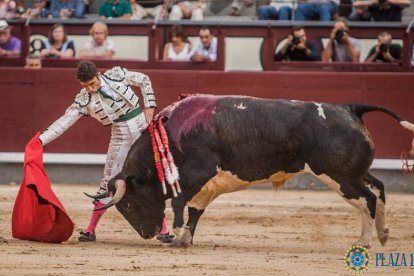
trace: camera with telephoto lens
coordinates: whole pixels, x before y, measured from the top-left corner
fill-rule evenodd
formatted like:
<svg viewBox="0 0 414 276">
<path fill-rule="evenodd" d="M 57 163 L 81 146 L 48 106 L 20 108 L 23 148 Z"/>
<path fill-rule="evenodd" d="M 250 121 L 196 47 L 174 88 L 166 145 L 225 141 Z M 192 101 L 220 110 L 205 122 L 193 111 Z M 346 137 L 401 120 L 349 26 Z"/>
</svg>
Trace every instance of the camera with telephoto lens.
<svg viewBox="0 0 414 276">
<path fill-rule="evenodd" d="M 389 45 L 387 44 L 380 44 L 380 47 L 379 48 L 381 53 L 388 52 L 389 48 Z"/>
<path fill-rule="evenodd" d="M 343 29 L 338 29 L 335 34 L 335 39 L 338 43 L 341 42 L 342 39 L 344 35 L 344 33 L 347 32 Z"/>
<path fill-rule="evenodd" d="M 297 45 L 301 42 L 300 37 L 294 36 L 292 40 L 292 44 L 295 45 Z"/>
</svg>

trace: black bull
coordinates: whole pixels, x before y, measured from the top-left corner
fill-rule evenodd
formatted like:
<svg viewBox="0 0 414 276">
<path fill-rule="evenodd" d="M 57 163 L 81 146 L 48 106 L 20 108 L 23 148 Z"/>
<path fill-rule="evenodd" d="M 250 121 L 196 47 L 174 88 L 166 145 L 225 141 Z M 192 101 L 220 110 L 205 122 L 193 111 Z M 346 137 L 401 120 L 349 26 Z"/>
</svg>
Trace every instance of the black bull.
<svg viewBox="0 0 414 276">
<path fill-rule="evenodd" d="M 149 131 L 144 132 L 131 148 L 126 159 L 122 172 L 109 182 L 109 190 L 111 195 L 115 194 L 108 208 L 114 204 L 121 213 L 143 238 L 151 238 L 160 231 L 164 216 L 165 200 L 171 197 L 174 216 L 173 226 L 177 236 L 171 245 L 188 247 L 192 242 L 198 220 L 209 203 L 221 194 L 241 190 L 260 183 L 271 182 L 275 186 L 283 185 L 289 178 L 305 172 L 313 174 L 329 187 L 339 193 L 346 201 L 360 210 L 362 217 L 362 234 L 357 243 L 369 247 L 374 221 L 381 244 L 385 244 L 389 235 L 385 219 L 385 196 L 383 183 L 368 172 L 374 156 L 374 146 L 361 117 L 365 112 L 380 111 L 391 116 L 407 129 L 414 132 L 414 125 L 401 119 L 393 112 L 383 107 L 354 104 L 336 105 L 332 104 L 282 100 L 271 100 L 248 97 L 199 95 L 186 98 L 164 109 L 160 114 L 168 118 L 165 125 L 170 141 L 170 147 L 180 174 L 180 181 L 182 192 L 178 197 L 173 197 L 171 189 L 164 196 L 156 170 Z M 184 224 L 184 209 L 187 204 L 189 213 L 188 222 Z"/>
</svg>

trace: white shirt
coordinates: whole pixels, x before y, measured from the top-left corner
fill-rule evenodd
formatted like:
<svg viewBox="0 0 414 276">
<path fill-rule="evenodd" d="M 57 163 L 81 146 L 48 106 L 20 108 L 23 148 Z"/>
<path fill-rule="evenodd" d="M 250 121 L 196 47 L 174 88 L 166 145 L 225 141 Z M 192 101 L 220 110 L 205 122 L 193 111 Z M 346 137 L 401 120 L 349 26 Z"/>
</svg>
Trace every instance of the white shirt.
<svg viewBox="0 0 414 276">
<path fill-rule="evenodd" d="M 185 43 L 185 45 L 182 50 L 178 54 L 174 51 L 172 43 L 169 43 L 168 46 L 167 58 L 176 61 L 188 61 L 189 59 L 189 43 Z"/>
<path fill-rule="evenodd" d="M 413 47 L 413 51 L 411 59 L 411 65 L 414 65 L 414 45 Z"/>
<path fill-rule="evenodd" d="M 92 39 L 84 44 L 84 48 L 94 53 L 95 54 L 102 54 L 109 50 L 110 50 L 115 53 L 114 47 L 114 43 L 111 39 L 107 38 L 102 45 L 97 46 L 94 40 Z"/>
<path fill-rule="evenodd" d="M 289 7 L 293 8 L 293 0 L 273 0 L 270 2 L 270 6 L 272 6 L 278 9 L 282 7 Z"/>
<path fill-rule="evenodd" d="M 217 38 L 214 37 L 211 42 L 210 47 L 207 49 L 203 46 L 200 40 L 196 42 L 189 55 L 190 59 L 195 53 L 198 53 L 204 55 L 209 56 L 211 62 L 212 61 L 213 62 L 217 60 Z"/>
<path fill-rule="evenodd" d="M 334 4 L 338 5 L 340 4 L 340 0 L 308 0 L 307 3 L 316 4 L 329 4 L 331 2 L 336 3 Z"/>
<path fill-rule="evenodd" d="M 104 92 L 110 96 L 111 96 L 114 100 L 116 96 L 115 93 L 106 81 L 101 75 L 100 77 L 101 85 L 100 89 L 104 90 L 102 91 Z"/>
</svg>

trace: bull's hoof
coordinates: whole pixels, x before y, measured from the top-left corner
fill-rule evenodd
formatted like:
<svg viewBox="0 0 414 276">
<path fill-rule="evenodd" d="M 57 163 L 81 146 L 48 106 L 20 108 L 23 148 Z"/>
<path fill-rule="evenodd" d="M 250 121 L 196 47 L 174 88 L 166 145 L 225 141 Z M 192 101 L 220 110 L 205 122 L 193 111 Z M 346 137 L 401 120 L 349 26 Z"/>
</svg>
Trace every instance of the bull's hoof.
<svg viewBox="0 0 414 276">
<path fill-rule="evenodd" d="M 174 229 L 177 234 L 177 237 L 171 242 L 171 246 L 174 247 L 178 247 L 187 248 L 192 245 L 192 237 L 189 226 L 186 226 L 179 229 Z"/>
<path fill-rule="evenodd" d="M 389 237 L 390 232 L 388 228 L 385 228 L 382 234 L 378 236 L 378 238 L 382 246 L 384 246 L 386 243 Z"/>
<path fill-rule="evenodd" d="M 369 249 L 371 248 L 371 244 L 368 242 L 364 242 L 358 241 L 354 243 L 353 242 L 353 246 L 361 246 L 366 248 Z"/>
<path fill-rule="evenodd" d="M 187 248 L 191 245 L 190 244 L 185 242 L 182 240 L 178 238 L 175 238 L 170 244 L 171 247 L 186 248 Z"/>
</svg>

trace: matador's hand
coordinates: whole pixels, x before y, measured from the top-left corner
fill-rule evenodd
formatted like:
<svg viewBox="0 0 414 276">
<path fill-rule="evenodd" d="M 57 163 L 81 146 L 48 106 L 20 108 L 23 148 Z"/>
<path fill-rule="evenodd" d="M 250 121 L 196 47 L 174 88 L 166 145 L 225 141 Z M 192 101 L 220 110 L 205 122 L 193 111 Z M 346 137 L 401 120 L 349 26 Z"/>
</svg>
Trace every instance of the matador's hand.
<svg viewBox="0 0 414 276">
<path fill-rule="evenodd" d="M 152 120 L 154 115 L 155 109 L 156 108 L 144 108 L 143 111 L 147 122 L 150 123 Z"/>
</svg>

